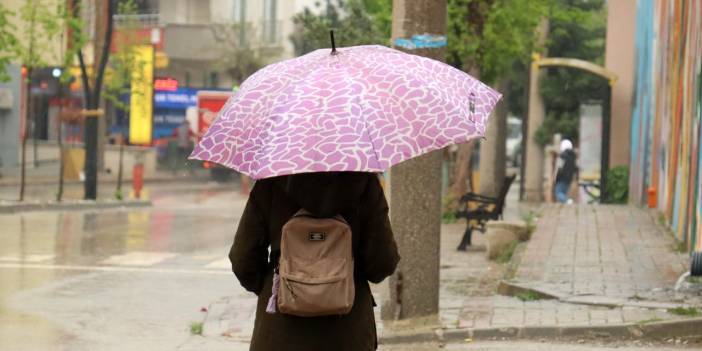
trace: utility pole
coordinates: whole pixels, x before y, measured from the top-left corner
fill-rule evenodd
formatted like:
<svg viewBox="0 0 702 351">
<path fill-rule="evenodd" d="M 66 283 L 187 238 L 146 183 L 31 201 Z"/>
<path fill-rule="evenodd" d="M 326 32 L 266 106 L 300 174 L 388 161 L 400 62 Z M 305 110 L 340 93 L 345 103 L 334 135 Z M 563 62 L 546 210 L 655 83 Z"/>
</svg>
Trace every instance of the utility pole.
<svg viewBox="0 0 702 351">
<path fill-rule="evenodd" d="M 395 273 L 389 278 L 390 300 L 383 306 L 382 315 L 384 320 L 416 319 L 428 324 L 438 324 L 440 238 L 441 220 L 441 173 L 442 151 L 438 150 L 402 163 L 392 168 L 390 178 L 391 221 L 400 253 L 402 258 Z M 444 37 L 446 29 L 447 5 L 446 0 L 393 0 L 392 40 L 403 38 L 408 39 L 415 35 L 427 34 Z M 409 53 L 427 57 L 440 61 L 444 61 L 445 47 L 408 50 L 398 49 Z"/>
</svg>

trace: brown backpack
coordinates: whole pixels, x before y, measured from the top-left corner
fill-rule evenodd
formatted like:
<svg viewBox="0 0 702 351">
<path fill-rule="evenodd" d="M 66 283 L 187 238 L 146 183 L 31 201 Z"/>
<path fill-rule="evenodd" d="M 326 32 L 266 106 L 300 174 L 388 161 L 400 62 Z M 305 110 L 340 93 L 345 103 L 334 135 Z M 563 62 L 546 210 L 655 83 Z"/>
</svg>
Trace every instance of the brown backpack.
<svg viewBox="0 0 702 351">
<path fill-rule="evenodd" d="M 305 317 L 331 315 L 340 315 L 349 313 L 353 305 L 355 293 L 354 280 L 354 260 L 352 250 L 352 234 L 350 226 L 340 215 L 330 218 L 318 218 L 303 209 L 299 211 L 283 226 L 280 246 L 279 275 L 279 283 L 274 285 L 274 295 L 277 287 L 277 310 L 283 313 Z"/>
</svg>

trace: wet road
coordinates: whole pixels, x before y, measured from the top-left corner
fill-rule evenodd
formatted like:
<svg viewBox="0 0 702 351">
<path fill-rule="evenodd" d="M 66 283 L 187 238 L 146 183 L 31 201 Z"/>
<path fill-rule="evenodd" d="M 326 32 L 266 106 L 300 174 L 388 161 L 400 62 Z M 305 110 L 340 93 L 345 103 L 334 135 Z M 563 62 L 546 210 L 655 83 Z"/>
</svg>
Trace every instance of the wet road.
<svg viewBox="0 0 702 351">
<path fill-rule="evenodd" d="M 227 254 L 239 216 L 246 200 L 238 194 L 235 185 L 182 183 L 151 187 L 150 194 L 155 206 L 146 209 L 56 212 L 34 212 L 0 216 L 0 341 L 0 350 L 162 350 L 189 349 L 196 336 L 191 336 L 189 324 L 204 320 L 200 309 L 218 298 L 246 293 L 239 287 L 230 271 Z"/>
</svg>

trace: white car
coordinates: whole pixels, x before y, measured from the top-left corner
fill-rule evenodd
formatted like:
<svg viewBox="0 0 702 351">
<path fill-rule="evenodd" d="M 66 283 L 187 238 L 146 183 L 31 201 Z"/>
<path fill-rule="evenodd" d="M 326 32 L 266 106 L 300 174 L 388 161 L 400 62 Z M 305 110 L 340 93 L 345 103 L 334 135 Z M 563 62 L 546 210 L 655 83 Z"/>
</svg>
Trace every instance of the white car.
<svg viewBox="0 0 702 351">
<path fill-rule="evenodd" d="M 522 119 L 510 115 L 507 120 L 506 152 L 506 158 L 508 165 L 516 167 L 521 164 L 522 136 Z"/>
</svg>

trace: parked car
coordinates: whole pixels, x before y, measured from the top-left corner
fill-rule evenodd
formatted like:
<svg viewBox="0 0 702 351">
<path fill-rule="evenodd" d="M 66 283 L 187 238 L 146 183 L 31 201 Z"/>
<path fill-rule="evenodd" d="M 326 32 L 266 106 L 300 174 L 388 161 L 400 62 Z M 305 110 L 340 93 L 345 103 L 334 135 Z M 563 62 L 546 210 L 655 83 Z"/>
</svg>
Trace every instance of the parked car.
<svg viewBox="0 0 702 351">
<path fill-rule="evenodd" d="M 508 165 L 516 167 L 519 167 L 521 163 L 522 141 L 522 119 L 512 116 L 508 117 L 507 124 L 506 151 L 506 156 Z"/>
</svg>

